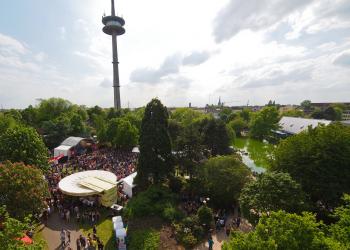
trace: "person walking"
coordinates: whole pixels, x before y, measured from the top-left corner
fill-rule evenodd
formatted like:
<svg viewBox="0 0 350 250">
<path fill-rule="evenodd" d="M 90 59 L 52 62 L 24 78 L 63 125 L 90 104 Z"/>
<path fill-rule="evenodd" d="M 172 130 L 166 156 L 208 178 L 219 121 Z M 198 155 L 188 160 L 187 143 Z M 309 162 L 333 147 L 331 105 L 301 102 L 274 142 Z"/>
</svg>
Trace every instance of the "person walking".
<svg viewBox="0 0 350 250">
<path fill-rule="evenodd" d="M 211 236 L 210 236 L 208 240 L 209 250 L 213 250 L 214 241 L 213 240 Z"/>
<path fill-rule="evenodd" d="M 69 244 L 71 241 L 71 232 L 68 230 L 66 230 L 66 234 L 68 239 Z"/>
<path fill-rule="evenodd" d="M 65 246 L 65 233 L 62 227 L 60 234 L 60 238 L 62 247 L 64 248 Z"/>
<path fill-rule="evenodd" d="M 76 240 L 76 248 L 77 250 L 81 250 L 81 246 L 79 238 Z"/>
</svg>

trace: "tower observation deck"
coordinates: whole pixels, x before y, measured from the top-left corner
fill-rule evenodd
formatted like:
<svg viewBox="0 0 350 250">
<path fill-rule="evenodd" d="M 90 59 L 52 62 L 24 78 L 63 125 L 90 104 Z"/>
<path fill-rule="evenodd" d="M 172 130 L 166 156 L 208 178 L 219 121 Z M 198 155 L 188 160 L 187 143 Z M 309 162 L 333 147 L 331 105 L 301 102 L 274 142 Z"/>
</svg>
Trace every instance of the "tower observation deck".
<svg viewBox="0 0 350 250">
<path fill-rule="evenodd" d="M 105 33 L 112 36 L 112 42 L 113 62 L 112 60 L 113 68 L 113 78 L 114 100 L 114 108 L 119 109 L 121 108 L 120 92 L 119 73 L 118 63 L 117 41 L 117 36 L 122 35 L 126 32 L 124 28 L 125 22 L 123 18 L 115 15 L 115 7 L 114 0 L 111 0 L 111 16 L 103 16 L 102 19 L 102 23 L 104 24 L 103 31 Z"/>
</svg>

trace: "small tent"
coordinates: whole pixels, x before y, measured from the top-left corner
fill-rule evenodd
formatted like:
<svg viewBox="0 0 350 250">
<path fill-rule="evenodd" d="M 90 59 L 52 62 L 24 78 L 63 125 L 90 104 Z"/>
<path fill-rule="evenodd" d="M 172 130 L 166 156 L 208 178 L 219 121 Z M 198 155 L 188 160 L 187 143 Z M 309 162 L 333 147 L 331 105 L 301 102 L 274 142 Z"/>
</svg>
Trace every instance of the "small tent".
<svg viewBox="0 0 350 250">
<path fill-rule="evenodd" d="M 128 176 L 121 180 L 123 183 L 123 192 L 129 196 L 131 198 L 133 193 L 132 191 L 135 186 L 134 181 L 135 176 L 136 178 L 137 172 L 134 173 Z"/>
<path fill-rule="evenodd" d="M 56 157 L 60 155 L 68 156 L 69 158 L 71 155 L 71 151 L 69 150 L 73 147 L 72 146 L 62 145 L 59 146 L 54 149 L 54 157 Z"/>
</svg>

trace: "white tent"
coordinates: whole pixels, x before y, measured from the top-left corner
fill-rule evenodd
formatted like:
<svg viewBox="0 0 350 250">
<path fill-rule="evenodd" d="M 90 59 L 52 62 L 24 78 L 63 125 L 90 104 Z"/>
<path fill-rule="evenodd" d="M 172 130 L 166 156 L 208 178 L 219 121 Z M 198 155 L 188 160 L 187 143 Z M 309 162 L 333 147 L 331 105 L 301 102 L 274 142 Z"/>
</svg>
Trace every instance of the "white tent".
<svg viewBox="0 0 350 250">
<path fill-rule="evenodd" d="M 119 229 L 125 228 L 124 227 L 124 226 L 123 222 L 114 222 L 113 225 L 114 230 L 117 231 Z"/>
<path fill-rule="evenodd" d="M 137 172 L 134 173 L 126 177 L 121 180 L 123 183 L 123 192 L 129 196 L 131 199 L 132 195 L 132 190 L 135 186 L 134 181 L 135 176 L 136 178 Z"/>
<path fill-rule="evenodd" d="M 114 216 L 113 218 L 112 216 L 112 221 L 113 223 L 118 222 L 122 222 L 122 217 L 120 216 Z"/>
<path fill-rule="evenodd" d="M 132 153 L 140 153 L 139 147 L 135 147 L 132 149 Z"/>
<path fill-rule="evenodd" d="M 126 229 L 124 228 L 119 228 L 121 229 L 117 229 L 116 232 L 116 237 L 119 238 L 124 238 L 126 235 Z"/>
<path fill-rule="evenodd" d="M 59 146 L 54 149 L 54 157 L 56 157 L 62 154 L 65 156 L 66 156 L 70 157 L 71 153 L 70 150 L 72 146 L 62 145 Z"/>
</svg>

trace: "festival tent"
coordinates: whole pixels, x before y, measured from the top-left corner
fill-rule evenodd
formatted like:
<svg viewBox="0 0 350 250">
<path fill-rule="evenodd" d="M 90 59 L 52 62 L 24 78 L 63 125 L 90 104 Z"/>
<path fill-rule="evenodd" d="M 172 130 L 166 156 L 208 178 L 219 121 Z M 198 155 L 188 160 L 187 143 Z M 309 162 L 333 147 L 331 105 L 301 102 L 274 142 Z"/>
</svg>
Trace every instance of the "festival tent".
<svg viewBox="0 0 350 250">
<path fill-rule="evenodd" d="M 124 227 L 124 226 L 123 222 L 114 222 L 113 225 L 114 230 L 117 231 L 119 229 L 125 228 Z"/>
<path fill-rule="evenodd" d="M 136 178 L 137 172 L 134 173 L 122 179 L 121 182 L 123 182 L 123 192 L 129 196 L 131 199 L 132 195 L 132 191 L 135 186 L 134 181 L 135 176 Z"/>
<path fill-rule="evenodd" d="M 118 222 L 122 222 L 122 217 L 120 216 L 114 216 L 113 218 L 112 216 L 112 221 L 113 223 Z"/>
<path fill-rule="evenodd" d="M 132 149 L 132 153 L 140 153 L 139 147 L 135 147 Z"/>
<path fill-rule="evenodd" d="M 54 157 L 56 157 L 60 155 L 66 156 L 70 157 L 71 156 L 71 152 L 70 150 L 72 146 L 62 145 L 59 146 L 54 149 Z"/>
</svg>

